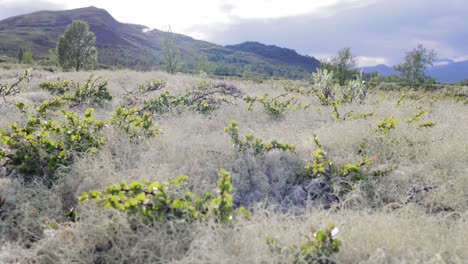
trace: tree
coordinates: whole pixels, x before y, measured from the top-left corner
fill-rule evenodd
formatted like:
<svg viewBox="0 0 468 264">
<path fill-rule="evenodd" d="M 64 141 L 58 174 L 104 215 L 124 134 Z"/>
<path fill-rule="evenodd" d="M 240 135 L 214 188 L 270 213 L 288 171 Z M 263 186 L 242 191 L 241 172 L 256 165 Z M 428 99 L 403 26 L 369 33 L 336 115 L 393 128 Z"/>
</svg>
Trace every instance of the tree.
<svg viewBox="0 0 468 264">
<path fill-rule="evenodd" d="M 395 70 L 399 71 L 401 74 L 402 81 L 411 88 L 419 86 L 430 80 L 430 77 L 426 75 L 426 71 L 428 66 L 432 66 L 435 59 L 436 58 L 436 54 L 434 50 L 429 50 L 422 45 L 423 44 L 418 44 L 416 48 L 411 51 L 406 53 L 404 61 L 402 64 L 395 66 Z"/>
<path fill-rule="evenodd" d="M 57 51 L 56 49 L 50 49 L 48 50 L 49 56 L 49 63 L 54 66 L 60 66 Z"/>
<path fill-rule="evenodd" d="M 175 34 L 173 34 L 171 29 L 169 25 L 164 35 L 163 46 L 163 59 L 165 66 L 166 70 L 171 74 L 174 74 L 177 70 L 180 65 L 179 56 L 179 50 L 177 47 L 175 38 Z"/>
<path fill-rule="evenodd" d="M 33 56 L 32 52 L 30 48 L 26 48 L 22 47 L 24 48 L 20 48 L 18 54 L 18 59 L 20 63 L 28 64 L 32 64 L 33 60 Z"/>
<path fill-rule="evenodd" d="M 337 56 L 332 58 L 331 63 L 332 68 L 333 66 L 334 74 L 338 81 L 340 86 L 345 85 L 346 80 L 350 79 L 358 73 L 355 69 L 356 65 L 356 61 L 355 57 L 351 53 L 351 48 L 347 47 L 339 51 Z M 326 65 L 324 66 L 328 67 L 331 65 Z"/>
<path fill-rule="evenodd" d="M 89 30 L 89 26 L 86 21 L 78 20 L 74 20 L 67 28 L 64 33 L 59 39 L 57 45 L 57 53 L 60 66 L 67 70 L 72 69 L 78 71 L 81 69 L 87 69 L 94 68 L 97 63 L 97 50 L 95 46 L 96 38 L 94 33 Z"/>
<path fill-rule="evenodd" d="M 212 71 L 212 67 L 209 62 L 206 56 L 207 55 L 201 55 L 197 57 L 196 62 L 196 72 L 198 73 L 202 72 L 207 73 L 211 73 Z"/>
</svg>

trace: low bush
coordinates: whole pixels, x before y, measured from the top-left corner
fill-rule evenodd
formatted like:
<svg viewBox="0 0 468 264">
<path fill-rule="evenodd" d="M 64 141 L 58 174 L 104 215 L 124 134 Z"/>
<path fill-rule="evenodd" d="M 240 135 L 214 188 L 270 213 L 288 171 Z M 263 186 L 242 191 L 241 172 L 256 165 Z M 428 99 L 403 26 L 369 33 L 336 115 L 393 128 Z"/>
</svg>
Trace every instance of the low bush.
<svg viewBox="0 0 468 264">
<path fill-rule="evenodd" d="M 219 173 L 220 178 L 218 182 L 217 189 L 218 195 L 216 196 L 208 192 L 201 197 L 196 194 L 189 191 L 184 187 L 184 183 L 189 179 L 185 176 L 181 176 L 175 179 L 171 179 L 168 184 L 156 182 L 141 181 L 128 184 L 124 181 L 117 185 L 111 185 L 102 191 L 92 191 L 83 193 L 79 198 L 79 202 L 92 201 L 105 208 L 111 208 L 126 212 L 143 216 L 151 221 L 171 221 L 177 219 L 184 219 L 189 222 L 209 218 L 216 218 L 218 221 L 227 223 L 232 221 L 236 214 L 241 214 L 248 217 L 250 213 L 243 208 L 240 208 L 234 211 L 231 197 L 232 187 L 230 173 L 222 168 Z"/>
<path fill-rule="evenodd" d="M 108 101 L 112 100 L 112 96 L 109 91 L 107 87 L 109 82 L 101 77 L 96 77 L 95 79 L 93 74 L 87 80 L 82 83 L 66 80 L 55 82 L 45 82 L 40 84 L 38 87 L 53 94 L 58 96 L 62 99 L 74 104 L 74 105 L 87 104 L 102 104 L 103 101 Z"/>
<path fill-rule="evenodd" d="M 89 108 L 81 118 L 78 113 L 63 111 L 62 113 L 66 120 L 61 121 L 50 119 L 43 119 L 30 116 L 26 123 L 22 125 L 15 123 L 10 124 L 8 131 L 0 130 L 0 160 L 5 160 L 3 164 L 10 172 L 15 171 L 21 174 L 17 175 L 28 182 L 38 178 L 43 180 L 49 182 L 54 180 L 55 171 L 61 166 L 66 166 L 70 164 L 75 157 L 90 152 L 96 152 L 99 147 L 105 142 L 105 138 L 99 133 L 105 125 L 104 121 L 95 120 L 93 115 L 94 109 Z"/>
</svg>

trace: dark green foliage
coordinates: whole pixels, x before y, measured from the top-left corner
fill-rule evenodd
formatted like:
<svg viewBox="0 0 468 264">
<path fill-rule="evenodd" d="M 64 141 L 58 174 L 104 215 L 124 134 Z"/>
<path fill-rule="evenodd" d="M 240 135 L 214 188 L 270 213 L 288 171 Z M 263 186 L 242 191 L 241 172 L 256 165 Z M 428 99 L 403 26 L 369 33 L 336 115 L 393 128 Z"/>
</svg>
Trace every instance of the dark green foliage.
<svg viewBox="0 0 468 264">
<path fill-rule="evenodd" d="M 89 31 L 89 26 L 86 21 L 78 20 L 74 20 L 67 28 L 64 33 L 59 39 L 57 45 L 57 49 L 58 59 L 60 66 L 67 70 L 73 69 L 77 71 L 81 69 L 91 69 L 95 67 L 97 63 L 97 50 L 95 46 L 96 38 L 93 32 Z"/>
<path fill-rule="evenodd" d="M 238 132 L 239 128 L 237 122 L 233 119 L 228 126 L 223 129 L 229 134 L 231 138 L 231 142 L 238 152 L 251 152 L 256 155 L 263 155 L 268 152 L 273 150 L 277 150 L 293 152 L 295 151 L 295 146 L 287 143 L 280 143 L 275 140 L 268 142 L 264 142 L 262 138 L 257 138 L 252 134 L 248 134 L 243 137 L 240 136 Z"/>
</svg>

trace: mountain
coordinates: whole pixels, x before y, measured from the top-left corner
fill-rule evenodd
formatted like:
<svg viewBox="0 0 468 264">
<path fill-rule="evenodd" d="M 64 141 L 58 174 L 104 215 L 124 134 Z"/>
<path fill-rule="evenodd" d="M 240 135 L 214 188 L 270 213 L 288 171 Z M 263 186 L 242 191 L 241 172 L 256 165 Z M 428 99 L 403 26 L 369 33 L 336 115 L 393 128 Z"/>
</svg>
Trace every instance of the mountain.
<svg viewBox="0 0 468 264">
<path fill-rule="evenodd" d="M 80 19 L 88 22 L 92 31 L 96 34 L 96 42 L 99 56 L 98 60 L 101 65 L 145 68 L 162 65 L 162 53 L 163 41 L 165 32 L 158 30 L 149 30 L 146 26 L 117 22 L 106 10 L 93 7 L 61 11 L 41 11 L 29 14 L 12 17 L 0 21 L 0 55 L 6 55 L 15 58 L 19 48 L 26 46 L 31 48 L 35 59 L 46 59 L 48 55 L 48 50 L 54 48 L 59 37 L 73 20 Z M 195 71 L 200 58 L 204 58 L 217 68 L 223 69 L 228 74 L 240 74 L 246 66 L 250 65 L 253 73 L 298 78 L 305 76 L 314 71 L 319 64 L 310 62 L 315 59 L 297 54 L 293 51 L 279 48 L 275 49 L 279 53 L 271 52 L 263 53 L 259 52 L 253 53 L 246 50 L 235 49 L 236 45 L 229 47 L 225 47 L 204 41 L 197 40 L 181 34 L 174 34 L 177 45 L 180 50 L 181 60 L 186 71 Z M 291 61 L 284 57 L 284 51 L 294 55 Z"/>
<path fill-rule="evenodd" d="M 438 60 L 435 64 L 436 66 L 432 67 L 427 70 L 427 75 L 431 77 L 437 81 L 443 83 L 457 83 L 465 79 L 468 79 L 468 61 L 454 62 L 449 59 Z M 384 65 L 376 65 L 378 66 L 365 67 L 361 68 L 364 73 L 370 73 L 377 72 L 381 76 L 386 76 L 399 73 L 392 68 L 388 66 Z"/>
<path fill-rule="evenodd" d="M 364 73 L 372 73 L 377 72 L 381 77 L 388 76 L 394 74 L 398 74 L 398 72 L 392 68 L 386 65 L 380 64 L 379 65 L 366 67 L 361 68 L 361 69 L 363 72 Z"/>
<path fill-rule="evenodd" d="M 245 52 L 253 53 L 261 56 L 270 58 L 279 62 L 279 63 L 283 63 L 310 69 L 315 69 L 320 66 L 320 62 L 316 59 L 312 57 L 308 56 L 304 56 L 299 54 L 295 51 L 290 49 L 284 48 L 279 47 L 274 45 L 267 45 L 257 42 L 245 42 L 240 44 L 234 45 L 229 45 L 224 47 Z"/>
<path fill-rule="evenodd" d="M 450 63 L 446 65 L 442 65 L 433 67 L 428 70 L 428 75 L 440 82 L 447 83 L 457 83 L 465 79 L 468 79 L 468 61 L 463 61 L 457 62 Z"/>
</svg>

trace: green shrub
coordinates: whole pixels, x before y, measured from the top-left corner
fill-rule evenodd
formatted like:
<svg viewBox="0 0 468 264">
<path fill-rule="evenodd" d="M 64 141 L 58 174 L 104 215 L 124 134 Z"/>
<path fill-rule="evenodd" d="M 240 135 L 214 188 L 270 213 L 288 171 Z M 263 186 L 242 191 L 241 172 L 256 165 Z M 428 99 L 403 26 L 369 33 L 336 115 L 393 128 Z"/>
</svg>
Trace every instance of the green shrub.
<svg viewBox="0 0 468 264">
<path fill-rule="evenodd" d="M 25 71 L 23 75 L 19 76 L 17 81 L 13 83 L 7 83 L 9 82 L 2 84 L 0 82 L 0 97 L 4 100 L 2 101 L 6 102 L 6 97 L 15 95 L 16 94 L 20 93 L 21 89 L 19 86 L 22 82 L 27 81 L 29 81 L 29 76 L 32 70 L 32 68 L 30 68 Z"/>
<path fill-rule="evenodd" d="M 87 80 L 82 83 L 72 81 L 68 80 L 59 81 L 54 83 L 50 82 L 44 82 L 39 85 L 40 88 L 60 97 L 62 99 L 68 101 L 74 105 L 87 104 L 100 104 L 104 101 L 108 101 L 112 100 L 112 96 L 109 91 L 107 87 L 109 82 L 101 77 L 96 77 L 95 79 L 93 74 Z"/>
<path fill-rule="evenodd" d="M 305 236 L 307 240 L 303 244 L 286 247 L 277 240 L 269 237 L 266 240 L 270 251 L 277 254 L 286 254 L 292 256 L 294 260 L 293 263 L 310 263 L 331 264 L 336 262 L 330 259 L 332 255 L 339 252 L 342 242 L 336 238 L 338 234 L 339 229 L 331 224 L 326 229 L 316 230 L 313 226 L 310 230 L 310 234 Z"/>
<path fill-rule="evenodd" d="M 358 75 L 356 75 L 356 79 L 352 80 L 347 84 L 349 85 L 343 86 L 341 88 L 341 93 L 342 101 L 347 103 L 351 103 L 352 102 L 356 99 L 358 99 L 360 104 L 362 104 L 366 98 L 368 93 L 368 88 L 365 80 L 363 80 L 362 72 Z"/>
<path fill-rule="evenodd" d="M 151 113 L 142 111 L 137 107 L 133 108 L 127 107 L 118 107 L 115 111 L 112 116 L 111 122 L 120 129 L 126 132 L 129 137 L 133 138 L 143 136 L 151 137 L 155 136 L 159 134 L 159 127 L 153 123 L 153 116 Z"/>
<path fill-rule="evenodd" d="M 248 216 L 251 214 L 242 208 L 234 212 L 231 193 L 232 189 L 230 174 L 222 168 L 219 173 L 220 178 L 217 187 L 218 195 L 216 196 L 208 192 L 204 196 L 199 196 L 192 192 L 188 191 L 184 184 L 188 180 L 188 176 L 181 176 L 166 183 L 143 181 L 133 182 L 129 184 L 122 180 L 119 185 L 110 185 L 102 191 L 92 191 L 83 193 L 78 200 L 81 204 L 86 201 L 93 201 L 97 204 L 105 208 L 110 208 L 133 214 L 137 214 L 143 216 L 151 221 L 169 221 L 177 219 L 184 219 L 190 222 L 203 219 L 214 218 L 221 222 L 228 223 L 238 214 Z"/>
<path fill-rule="evenodd" d="M 366 119 L 375 115 L 375 110 L 371 111 L 373 112 L 365 113 L 354 113 L 354 111 L 351 111 L 345 114 L 343 118 L 343 120 L 349 120 L 362 119 Z"/>
<path fill-rule="evenodd" d="M 223 129 L 229 134 L 231 138 L 231 142 L 236 150 L 239 152 L 250 152 L 256 155 L 263 155 L 268 152 L 273 150 L 277 150 L 293 152 L 295 151 L 295 146 L 287 143 L 280 143 L 275 140 L 268 142 L 263 142 L 263 138 L 257 138 L 252 134 L 248 134 L 243 137 L 240 136 L 238 131 L 239 129 L 237 122 L 233 119 L 228 126 Z"/>
<path fill-rule="evenodd" d="M 436 123 L 432 121 L 429 121 L 419 122 L 429 111 L 426 109 L 422 109 L 417 112 L 417 114 L 416 112 L 412 118 L 407 118 L 405 119 L 405 123 L 407 123 L 410 125 L 417 123 L 418 127 L 423 128 L 427 128 L 432 127 L 436 125 Z"/>
<path fill-rule="evenodd" d="M 51 94 L 60 96 L 72 91 L 75 90 L 76 84 L 74 81 L 70 80 L 60 80 L 56 82 L 52 82 L 48 81 L 39 84 L 39 88 L 46 91 L 50 92 Z"/>
<path fill-rule="evenodd" d="M 143 84 L 139 85 L 138 91 L 141 92 L 147 92 L 159 90 L 163 88 L 167 85 L 167 82 L 163 80 L 149 80 Z"/>
<path fill-rule="evenodd" d="M 305 167 L 305 171 L 301 176 L 308 178 L 318 178 L 322 177 L 336 189 L 338 195 L 342 196 L 352 190 L 354 184 L 363 181 L 369 181 L 373 175 L 380 175 L 378 171 L 374 171 L 367 169 L 372 165 L 371 159 L 364 157 L 357 163 L 351 163 L 340 166 L 335 165 L 328 157 L 316 134 L 313 134 L 313 141 L 316 147 L 310 160 Z"/>
<path fill-rule="evenodd" d="M 268 114 L 274 118 L 280 118 L 284 112 L 291 110 L 295 110 L 302 109 L 302 104 L 298 102 L 297 97 L 293 96 L 283 101 L 279 100 L 281 98 L 285 98 L 290 94 L 285 93 L 270 99 L 268 92 L 261 97 L 255 97 L 247 96 L 243 99 L 248 105 L 248 110 L 252 110 L 254 102 L 260 102 L 264 107 Z M 307 108 L 307 106 L 303 108 Z"/>
<path fill-rule="evenodd" d="M 23 126 L 16 123 L 9 124 L 9 131 L 0 131 L 1 145 L 0 143 L 1 154 L 0 159 L 6 159 L 4 165 L 9 171 L 16 170 L 27 182 L 37 178 L 47 180 L 53 180 L 55 171 L 61 166 L 66 166 L 70 164 L 76 156 L 89 152 L 96 152 L 99 147 L 105 142 L 105 138 L 99 135 L 99 131 L 104 127 L 104 122 L 100 121 L 94 119 L 93 114 L 94 109 L 89 108 L 81 119 L 77 113 L 73 112 L 62 111 L 65 121 L 60 121 L 31 116 Z"/>
<path fill-rule="evenodd" d="M 396 125 L 400 122 L 395 118 L 392 118 L 384 117 L 383 120 L 379 121 L 377 125 L 377 129 L 376 131 L 385 135 L 386 135 L 392 130 L 396 129 Z"/>
<path fill-rule="evenodd" d="M 144 101 L 142 109 L 154 113 L 161 113 L 170 111 L 172 109 L 188 109 L 203 113 L 208 113 L 218 109 L 223 103 L 234 104 L 233 98 L 241 98 L 241 93 L 235 86 L 219 85 L 214 85 L 208 81 L 202 81 L 195 84 L 191 90 L 182 95 L 178 96 L 173 95 L 166 91 L 152 99 Z"/>
<path fill-rule="evenodd" d="M 313 86 L 313 92 L 319 100 L 322 105 L 328 105 L 335 100 L 336 87 L 333 78 L 333 71 L 328 72 L 328 69 L 317 69 L 317 71 L 312 74 Z"/>
<path fill-rule="evenodd" d="M 304 168 L 309 172 L 307 173 L 308 177 L 313 178 L 319 177 L 323 175 L 327 175 L 327 173 L 330 178 L 330 176 L 332 168 L 332 163 L 328 159 L 322 145 L 319 140 L 317 135 L 313 133 L 313 141 L 316 147 L 316 151 L 315 149 L 312 159 L 312 162 L 307 164 Z"/>
</svg>

